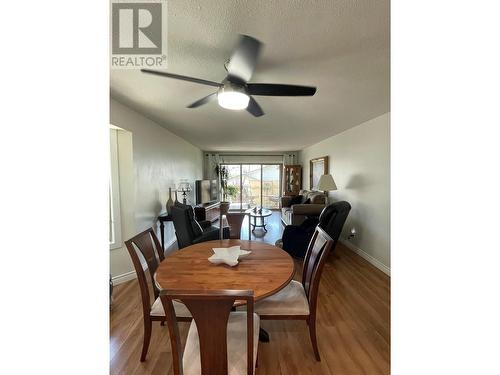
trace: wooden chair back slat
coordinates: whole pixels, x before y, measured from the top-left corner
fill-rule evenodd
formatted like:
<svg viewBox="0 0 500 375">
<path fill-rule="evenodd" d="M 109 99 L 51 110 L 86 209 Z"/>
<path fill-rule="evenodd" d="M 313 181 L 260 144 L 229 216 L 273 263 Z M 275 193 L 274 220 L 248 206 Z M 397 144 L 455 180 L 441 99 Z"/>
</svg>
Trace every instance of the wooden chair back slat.
<svg viewBox="0 0 500 375">
<path fill-rule="evenodd" d="M 327 233 L 319 227 L 316 228 L 308 247 L 304 261 L 303 269 L 302 282 L 305 291 L 309 301 L 310 306 L 316 303 L 317 291 L 322 270 L 333 243 L 333 241 Z"/>
<path fill-rule="evenodd" d="M 177 320 L 173 306 L 173 300 L 179 300 L 184 303 L 189 310 L 194 320 L 198 333 L 200 349 L 201 375 L 228 375 L 227 326 L 231 310 L 236 300 L 244 300 L 247 304 L 247 375 L 253 375 L 253 313 L 254 309 L 253 298 L 253 291 L 247 290 L 194 291 L 190 290 L 164 290 L 160 292 L 160 297 L 166 313 L 172 348 L 174 375 L 183 375 L 181 345 Z"/>
<path fill-rule="evenodd" d="M 241 239 L 241 231 L 242 225 L 246 215 L 248 214 L 244 213 L 236 212 L 226 213 L 227 224 L 228 223 L 230 230 L 230 234 L 229 238 L 232 239 Z"/>
<path fill-rule="evenodd" d="M 161 246 L 152 228 L 149 228 L 130 239 L 124 242 L 132 259 L 139 283 L 142 298 L 143 308 L 149 315 L 149 311 L 152 302 L 150 298 L 149 288 L 146 276 L 141 263 L 141 260 L 135 248 L 137 248 L 146 261 L 151 278 L 151 285 L 153 290 L 154 298 L 158 298 L 159 292 L 154 283 L 154 273 L 155 273 L 160 261 L 164 259 L 163 251 L 161 250 Z"/>
</svg>

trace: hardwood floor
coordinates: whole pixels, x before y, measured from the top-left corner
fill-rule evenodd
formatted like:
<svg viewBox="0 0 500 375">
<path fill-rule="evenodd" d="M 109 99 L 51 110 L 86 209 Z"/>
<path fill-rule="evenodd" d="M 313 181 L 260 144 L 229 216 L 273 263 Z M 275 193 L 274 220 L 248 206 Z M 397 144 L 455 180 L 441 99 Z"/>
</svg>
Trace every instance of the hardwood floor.
<svg viewBox="0 0 500 375">
<path fill-rule="evenodd" d="M 274 245 L 277 240 L 281 238 L 283 231 L 283 226 L 281 223 L 280 215 L 279 211 L 273 211 L 271 216 L 265 218 L 267 233 L 261 228 L 256 228 L 251 234 L 251 240 L 261 241 L 269 243 Z M 242 224 L 241 239 L 248 240 L 248 216 L 246 216 Z"/>
<path fill-rule="evenodd" d="M 270 343 L 259 343 L 259 364 L 256 375 L 275 374 L 390 374 L 390 278 L 339 243 L 334 254 L 330 254 L 321 279 L 317 323 L 318 341 L 322 362 L 316 362 L 309 337 L 307 326 L 303 321 L 261 321 L 261 326 L 270 333 Z M 154 324 L 150 346 L 146 362 L 139 362 L 143 335 L 142 314 L 137 280 L 133 280 L 115 287 L 113 308 L 110 313 L 110 374 L 172 374 L 170 346 L 167 327 Z M 181 337 L 185 340 L 189 323 L 180 323 Z M 268 237 L 270 242 L 274 239 L 274 235 Z"/>
</svg>

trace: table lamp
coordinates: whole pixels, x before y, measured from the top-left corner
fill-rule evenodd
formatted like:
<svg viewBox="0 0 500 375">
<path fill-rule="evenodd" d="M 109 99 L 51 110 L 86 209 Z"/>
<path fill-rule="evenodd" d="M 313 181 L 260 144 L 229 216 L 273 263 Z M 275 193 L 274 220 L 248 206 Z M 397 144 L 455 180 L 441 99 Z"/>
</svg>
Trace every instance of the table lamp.
<svg viewBox="0 0 500 375">
<path fill-rule="evenodd" d="M 337 190 L 337 187 L 333 178 L 331 174 L 323 174 L 325 175 L 321 175 L 319 180 L 317 189 L 320 191 L 324 191 L 326 196 L 327 204 L 328 202 L 328 191 Z"/>
<path fill-rule="evenodd" d="M 187 193 L 191 191 L 191 187 L 188 181 L 184 179 L 181 179 L 179 183 L 177 189 L 177 190 L 181 192 L 183 197 L 183 204 L 186 204 L 186 197 Z"/>
</svg>

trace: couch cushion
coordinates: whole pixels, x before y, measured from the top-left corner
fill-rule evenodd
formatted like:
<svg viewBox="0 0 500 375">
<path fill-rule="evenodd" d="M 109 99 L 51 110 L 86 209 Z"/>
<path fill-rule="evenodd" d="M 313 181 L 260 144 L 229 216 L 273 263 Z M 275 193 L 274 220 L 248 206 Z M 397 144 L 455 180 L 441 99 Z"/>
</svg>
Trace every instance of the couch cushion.
<svg viewBox="0 0 500 375">
<path fill-rule="evenodd" d="M 326 200 L 324 199 L 326 198 L 324 193 L 322 192 L 310 192 L 308 195 L 308 199 L 310 199 L 310 203 L 315 204 L 325 204 Z"/>
<path fill-rule="evenodd" d="M 287 286 L 277 293 L 266 298 L 256 303 L 254 310 L 259 315 L 309 315 L 309 304 L 302 284 L 298 281 L 292 280 Z"/>
<path fill-rule="evenodd" d="M 229 375 L 247 375 L 247 312 L 232 312 L 229 316 L 227 328 L 227 348 L 228 370 Z M 183 371 L 184 375 L 200 375 L 201 371 L 200 348 L 198 334 L 195 322 L 192 320 L 187 338 L 183 358 Z M 256 360 L 259 337 L 260 320 L 258 315 L 254 313 L 253 336 L 253 353 L 254 369 Z"/>
<path fill-rule="evenodd" d="M 290 201 L 290 205 L 298 204 L 303 203 L 303 196 L 301 195 L 296 195 L 298 196 L 293 196 Z"/>
</svg>

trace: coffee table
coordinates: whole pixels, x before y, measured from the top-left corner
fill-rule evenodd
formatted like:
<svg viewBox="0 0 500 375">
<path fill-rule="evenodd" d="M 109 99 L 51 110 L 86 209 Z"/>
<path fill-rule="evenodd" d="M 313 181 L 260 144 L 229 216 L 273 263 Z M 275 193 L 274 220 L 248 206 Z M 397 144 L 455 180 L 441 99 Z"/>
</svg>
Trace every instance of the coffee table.
<svg viewBox="0 0 500 375">
<path fill-rule="evenodd" d="M 258 209 L 256 213 L 252 207 L 252 209 L 248 209 L 244 212 L 249 214 L 250 216 L 250 222 L 252 226 L 253 227 L 252 232 L 254 231 L 256 227 L 261 227 L 267 232 L 265 220 L 265 217 L 271 216 L 272 215 L 272 211 L 263 207 L 260 213 Z M 257 219 L 260 219 L 260 223 L 259 225 Z M 251 221 L 252 217 L 253 219 L 253 224 Z"/>
</svg>

